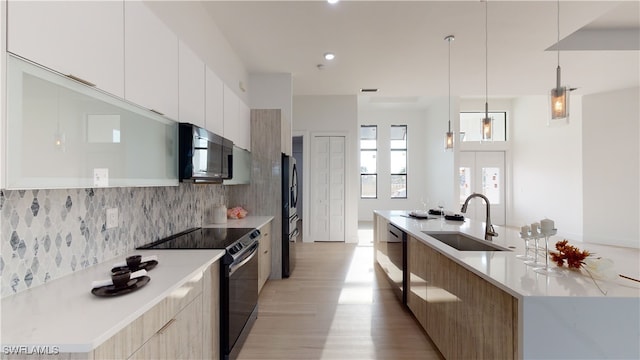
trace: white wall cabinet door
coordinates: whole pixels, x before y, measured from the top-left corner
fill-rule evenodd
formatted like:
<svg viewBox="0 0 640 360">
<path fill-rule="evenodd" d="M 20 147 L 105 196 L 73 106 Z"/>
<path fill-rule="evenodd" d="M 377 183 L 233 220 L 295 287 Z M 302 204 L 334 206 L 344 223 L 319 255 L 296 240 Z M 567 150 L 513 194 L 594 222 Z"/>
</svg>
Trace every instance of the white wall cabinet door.
<svg viewBox="0 0 640 360">
<path fill-rule="evenodd" d="M 205 128 L 210 131 L 221 136 L 224 136 L 224 101 L 223 97 L 224 89 L 224 82 L 219 78 L 215 72 L 208 67 L 205 70 L 206 76 L 206 94 L 205 99 L 206 105 L 205 118 Z"/>
<path fill-rule="evenodd" d="M 310 230 L 310 236 L 313 241 L 328 241 L 345 242 L 345 138 L 338 136 L 314 136 L 312 146 L 313 150 L 312 157 L 313 165 L 311 171 L 312 182 L 311 187 L 312 198 L 310 208 L 312 220 Z"/>
<path fill-rule="evenodd" d="M 125 1 L 125 98 L 132 102 L 160 113 L 175 120 L 179 118 L 178 93 L 179 86 L 178 75 L 179 62 L 178 37 L 145 5 L 140 1 Z"/>
<path fill-rule="evenodd" d="M 184 42 L 180 41 L 179 44 L 179 121 L 190 123 L 205 128 L 205 64 Z"/>
<path fill-rule="evenodd" d="M 224 137 L 233 141 L 235 145 L 245 149 L 250 150 L 250 109 L 225 83 L 223 96 L 224 100 Z"/>
<path fill-rule="evenodd" d="M 282 127 L 281 136 L 282 148 L 282 152 L 288 155 L 293 155 L 292 146 L 292 126 L 291 119 L 288 119 L 284 114 L 282 117 Z"/>
<path fill-rule="evenodd" d="M 238 117 L 239 105 L 240 100 L 236 94 L 225 84 L 223 86 L 223 113 L 224 131 L 223 136 L 231 140 L 235 143 L 237 136 L 239 133 L 237 121 Z"/>
<path fill-rule="evenodd" d="M 251 131 L 250 120 L 250 108 L 241 100 L 239 101 L 238 122 L 238 128 L 239 132 L 237 140 L 237 146 L 250 151 L 251 149 L 251 144 L 250 135 Z"/>
<path fill-rule="evenodd" d="M 124 97 L 124 43 L 123 39 L 124 25 L 123 9 L 124 1 L 7 1 L 8 17 L 7 50 L 22 57 L 66 75 L 72 75 L 94 84 L 100 89 L 120 97 Z"/>
</svg>

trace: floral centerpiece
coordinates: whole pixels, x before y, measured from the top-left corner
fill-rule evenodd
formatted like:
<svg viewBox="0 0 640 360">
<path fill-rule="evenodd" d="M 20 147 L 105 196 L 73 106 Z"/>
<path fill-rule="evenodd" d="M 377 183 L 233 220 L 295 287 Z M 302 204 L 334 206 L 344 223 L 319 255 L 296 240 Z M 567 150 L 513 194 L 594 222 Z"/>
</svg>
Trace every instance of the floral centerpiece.
<svg viewBox="0 0 640 360">
<path fill-rule="evenodd" d="M 613 261 L 606 258 L 598 257 L 586 250 L 581 250 L 572 245 L 569 245 L 567 239 L 556 242 L 555 247 L 557 251 L 550 251 L 551 258 L 559 267 L 563 267 L 566 261 L 568 269 L 584 269 L 604 296 L 607 292 L 600 288 L 595 278 L 602 279 L 607 279 L 615 277 L 613 270 Z"/>
</svg>

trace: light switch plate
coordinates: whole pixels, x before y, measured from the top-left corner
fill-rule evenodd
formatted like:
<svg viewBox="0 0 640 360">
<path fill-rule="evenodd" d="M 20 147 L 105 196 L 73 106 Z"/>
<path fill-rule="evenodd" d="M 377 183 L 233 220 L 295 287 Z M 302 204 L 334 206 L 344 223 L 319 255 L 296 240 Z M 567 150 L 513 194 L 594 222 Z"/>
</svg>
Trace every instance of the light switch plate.
<svg viewBox="0 0 640 360">
<path fill-rule="evenodd" d="M 106 210 L 106 227 L 107 229 L 114 228 L 118 226 L 118 208 L 110 208 Z"/>
</svg>

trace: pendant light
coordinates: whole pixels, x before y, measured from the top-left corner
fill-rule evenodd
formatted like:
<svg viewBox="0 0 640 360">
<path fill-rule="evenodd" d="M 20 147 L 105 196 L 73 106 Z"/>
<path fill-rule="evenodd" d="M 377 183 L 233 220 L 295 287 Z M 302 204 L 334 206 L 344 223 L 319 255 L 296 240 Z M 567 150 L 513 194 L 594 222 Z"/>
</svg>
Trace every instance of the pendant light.
<svg viewBox="0 0 640 360">
<path fill-rule="evenodd" d="M 551 119 L 554 120 L 569 119 L 569 88 L 561 85 L 560 49 L 559 40 L 560 42 L 560 1 L 557 0 L 557 41 L 556 45 L 557 55 L 556 83 L 556 87 L 551 89 Z"/>
<path fill-rule="evenodd" d="M 488 108 L 488 0 L 485 0 L 485 65 L 485 115 L 482 121 L 482 141 L 492 140 L 492 131 L 493 119 L 489 117 Z"/>
<path fill-rule="evenodd" d="M 454 135 L 451 129 L 451 42 L 456 39 L 453 35 L 449 35 L 444 38 L 444 40 L 448 41 L 448 90 L 449 105 L 448 108 L 449 112 L 448 127 L 448 131 L 445 135 L 445 150 L 452 150 L 454 146 Z"/>
</svg>

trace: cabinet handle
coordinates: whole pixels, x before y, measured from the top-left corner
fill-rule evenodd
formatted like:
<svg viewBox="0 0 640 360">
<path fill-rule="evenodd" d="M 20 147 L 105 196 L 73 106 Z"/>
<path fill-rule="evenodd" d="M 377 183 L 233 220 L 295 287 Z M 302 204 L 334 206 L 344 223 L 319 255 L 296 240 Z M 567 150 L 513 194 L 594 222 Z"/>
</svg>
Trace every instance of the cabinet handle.
<svg viewBox="0 0 640 360">
<path fill-rule="evenodd" d="M 66 76 L 71 79 L 86 85 L 92 87 L 96 87 L 96 84 L 92 83 L 88 81 L 78 77 L 71 74 L 67 74 Z"/>
<path fill-rule="evenodd" d="M 158 334 L 163 334 L 169 326 L 171 326 L 176 320 L 177 319 L 173 318 L 165 324 L 162 328 L 157 331 Z"/>
<path fill-rule="evenodd" d="M 149 109 L 150 111 L 162 116 L 164 116 L 164 113 L 161 112 L 154 109 Z"/>
</svg>

